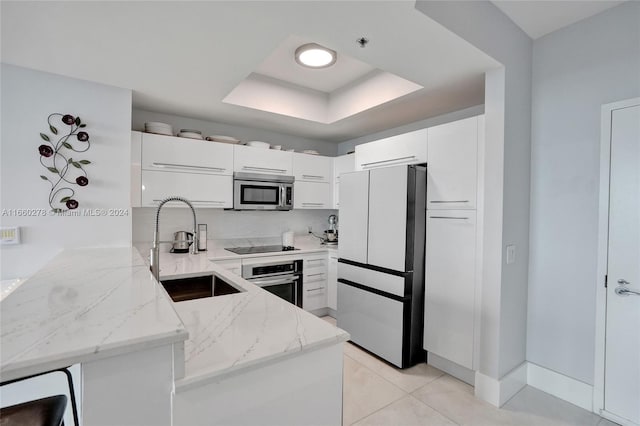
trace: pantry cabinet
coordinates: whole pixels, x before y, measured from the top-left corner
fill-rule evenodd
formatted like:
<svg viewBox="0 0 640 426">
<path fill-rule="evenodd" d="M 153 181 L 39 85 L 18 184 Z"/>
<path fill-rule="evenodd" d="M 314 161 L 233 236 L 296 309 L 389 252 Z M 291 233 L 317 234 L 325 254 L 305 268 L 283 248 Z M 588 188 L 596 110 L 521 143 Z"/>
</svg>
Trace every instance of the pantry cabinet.
<svg viewBox="0 0 640 426">
<path fill-rule="evenodd" d="M 253 147 L 235 145 L 233 151 L 233 169 L 235 172 L 256 173 L 280 175 L 293 175 L 293 153 L 278 150 L 264 149 Z"/>
<path fill-rule="evenodd" d="M 428 148 L 427 209 L 475 209 L 478 185 L 478 148 L 484 136 L 484 116 L 478 116 L 429 128 L 427 148 Z"/>
<path fill-rule="evenodd" d="M 157 207 L 162 200 L 170 196 L 178 195 L 188 200 L 196 207 L 223 208 L 233 208 L 233 177 L 229 175 L 215 175 L 191 173 L 142 170 L 142 199 L 141 206 L 146 207 Z M 185 207 L 184 203 L 176 202 L 166 203 L 167 207 Z"/>
<path fill-rule="evenodd" d="M 300 153 L 293 153 L 293 172 L 296 182 L 298 181 L 319 182 L 330 183 L 332 180 L 333 159 L 330 157 Z"/>
<path fill-rule="evenodd" d="M 355 158 L 356 170 L 366 170 L 375 168 L 406 164 L 419 164 L 427 162 L 427 149 L 428 129 L 422 129 L 415 131 L 355 146 Z"/>
<path fill-rule="evenodd" d="M 476 212 L 471 210 L 431 210 L 427 212 L 426 227 L 425 299 L 424 336 L 424 349 L 437 355 L 469 369 L 473 369 L 474 328 L 477 263 L 476 265 Z"/>
</svg>

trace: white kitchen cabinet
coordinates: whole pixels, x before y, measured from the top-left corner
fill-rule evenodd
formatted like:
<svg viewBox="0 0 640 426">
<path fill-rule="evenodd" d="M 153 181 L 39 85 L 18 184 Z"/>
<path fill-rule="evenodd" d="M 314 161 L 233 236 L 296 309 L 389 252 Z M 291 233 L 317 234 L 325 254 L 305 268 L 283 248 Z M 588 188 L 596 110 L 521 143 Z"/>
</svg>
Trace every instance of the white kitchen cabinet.
<svg viewBox="0 0 640 426">
<path fill-rule="evenodd" d="M 347 173 L 355 171 L 355 154 L 348 154 L 333 158 L 333 209 L 339 209 L 339 187 L 340 177 L 343 173 Z"/>
<path fill-rule="evenodd" d="M 479 116 L 428 128 L 428 152 L 427 209 L 475 209 L 478 177 L 478 153 L 479 139 L 484 137 L 484 116 Z"/>
<path fill-rule="evenodd" d="M 427 162 L 427 128 L 359 145 L 355 147 L 355 158 L 356 170 L 363 170 L 405 164 L 418 164 Z"/>
<path fill-rule="evenodd" d="M 327 290 L 328 268 L 328 259 L 326 253 L 311 255 L 303 257 L 303 308 L 308 311 L 315 311 L 327 307 Z"/>
<path fill-rule="evenodd" d="M 314 182 L 296 181 L 294 184 L 294 209 L 330 209 L 333 207 L 332 198 L 331 184 L 322 182 Z"/>
<path fill-rule="evenodd" d="M 337 279 L 338 261 L 338 257 L 337 250 L 329 250 L 328 257 L 327 287 L 327 303 L 328 307 L 334 311 L 337 311 Z"/>
<path fill-rule="evenodd" d="M 474 321 L 476 282 L 476 212 L 468 210 L 433 210 L 427 212 L 427 228 L 426 239 L 424 349 L 437 355 L 469 369 L 473 369 Z"/>
<path fill-rule="evenodd" d="M 142 145 L 142 133 L 137 131 L 132 131 L 131 136 L 131 194 L 130 192 L 131 207 L 141 207 L 141 179 Z"/>
<path fill-rule="evenodd" d="M 233 177 L 229 175 L 214 175 L 191 173 L 156 171 L 142 170 L 142 207 L 156 207 L 161 200 L 170 196 L 180 196 L 185 198 L 197 207 L 222 208 L 233 208 Z M 171 202 L 166 206 L 186 207 L 183 203 Z"/>
<path fill-rule="evenodd" d="M 333 166 L 333 158 L 329 157 L 299 153 L 293 153 L 293 173 L 296 181 L 323 182 L 328 183 L 332 182 Z"/>
<path fill-rule="evenodd" d="M 151 134 L 142 132 L 142 170 L 173 171 L 202 174 L 232 175 L 233 171 L 233 145 L 206 141 Z"/>
<path fill-rule="evenodd" d="M 362 263 L 367 263 L 369 200 L 369 171 L 362 171 L 360 172 L 346 173 L 341 175 L 340 186 L 340 209 L 339 213 L 340 217 L 339 257 Z"/>
<path fill-rule="evenodd" d="M 233 146 L 234 172 L 256 173 L 282 175 L 293 175 L 293 153 L 289 152 L 236 145 Z"/>
</svg>

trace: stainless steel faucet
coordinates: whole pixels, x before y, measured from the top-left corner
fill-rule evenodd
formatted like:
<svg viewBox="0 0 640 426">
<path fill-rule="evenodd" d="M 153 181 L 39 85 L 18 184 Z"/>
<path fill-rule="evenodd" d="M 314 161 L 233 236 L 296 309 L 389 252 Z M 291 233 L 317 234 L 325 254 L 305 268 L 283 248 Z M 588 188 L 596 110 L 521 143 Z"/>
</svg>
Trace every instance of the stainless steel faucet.
<svg viewBox="0 0 640 426">
<path fill-rule="evenodd" d="M 196 214 L 193 206 L 187 199 L 177 196 L 171 196 L 161 201 L 156 211 L 154 235 L 150 258 L 150 268 L 153 275 L 158 282 L 160 282 L 159 251 L 159 247 L 161 243 L 170 243 L 174 241 L 159 241 L 159 222 L 160 212 L 165 203 L 172 201 L 179 201 L 188 205 L 193 214 L 193 241 L 190 252 L 192 254 L 196 254 L 198 245 L 197 226 Z"/>
</svg>

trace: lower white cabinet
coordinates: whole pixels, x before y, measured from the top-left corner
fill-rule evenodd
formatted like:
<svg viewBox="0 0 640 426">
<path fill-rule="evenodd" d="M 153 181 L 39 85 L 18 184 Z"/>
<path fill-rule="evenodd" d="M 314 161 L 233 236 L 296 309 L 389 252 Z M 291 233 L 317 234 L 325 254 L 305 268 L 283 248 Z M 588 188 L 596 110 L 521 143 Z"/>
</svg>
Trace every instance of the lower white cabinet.
<svg viewBox="0 0 640 426">
<path fill-rule="evenodd" d="M 170 196 L 180 196 L 185 198 L 197 207 L 222 208 L 233 208 L 233 177 L 222 175 L 209 175 L 190 173 L 154 171 L 142 170 L 142 207 L 156 207 L 161 200 Z M 184 204 L 179 203 L 168 203 L 167 206 L 184 206 Z"/>
<path fill-rule="evenodd" d="M 426 239 L 424 349 L 437 355 L 469 369 L 473 368 L 474 329 L 476 272 L 476 212 L 469 210 L 436 210 L 427 212 Z"/>
<path fill-rule="evenodd" d="M 327 287 L 327 304 L 330 309 L 337 311 L 337 280 L 338 258 L 337 250 L 329 250 L 328 259 Z"/>
<path fill-rule="evenodd" d="M 327 264 L 328 260 L 326 252 L 316 255 L 305 256 L 303 266 L 303 309 L 309 311 L 313 311 L 327 307 L 327 287 L 328 271 Z"/>
<path fill-rule="evenodd" d="M 332 192 L 332 184 L 321 182 L 314 182 L 296 181 L 294 184 L 294 209 L 330 209 L 333 207 Z"/>
</svg>

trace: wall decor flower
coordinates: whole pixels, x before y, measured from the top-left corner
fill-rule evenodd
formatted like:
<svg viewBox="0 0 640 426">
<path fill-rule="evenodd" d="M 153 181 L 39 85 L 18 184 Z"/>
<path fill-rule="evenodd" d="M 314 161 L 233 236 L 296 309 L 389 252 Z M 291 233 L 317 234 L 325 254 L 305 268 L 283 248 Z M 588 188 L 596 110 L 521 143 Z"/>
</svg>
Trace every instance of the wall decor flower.
<svg viewBox="0 0 640 426">
<path fill-rule="evenodd" d="M 53 176 L 40 175 L 40 178 L 49 182 L 51 186 L 48 201 L 53 213 L 60 213 L 78 208 L 79 203 L 74 197 L 76 193 L 71 184 L 83 187 L 89 185 L 89 179 L 84 167 L 92 163 L 88 160 L 73 158 L 78 153 L 83 153 L 89 150 L 90 146 L 89 134 L 83 130 L 86 126 L 79 117 L 68 114 L 52 113 L 47 118 L 49 130 L 55 136 L 51 137 L 45 133 L 40 133 L 40 137 L 45 142 L 38 147 L 41 165 Z M 56 125 L 60 125 L 67 126 L 64 131 L 60 131 Z M 66 209 L 59 206 L 61 203 Z M 55 141 L 59 135 L 63 135 Z"/>
</svg>

